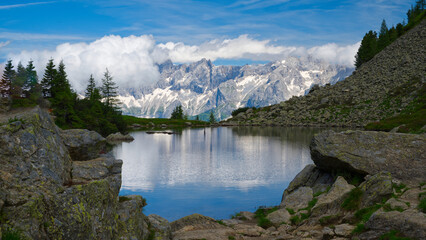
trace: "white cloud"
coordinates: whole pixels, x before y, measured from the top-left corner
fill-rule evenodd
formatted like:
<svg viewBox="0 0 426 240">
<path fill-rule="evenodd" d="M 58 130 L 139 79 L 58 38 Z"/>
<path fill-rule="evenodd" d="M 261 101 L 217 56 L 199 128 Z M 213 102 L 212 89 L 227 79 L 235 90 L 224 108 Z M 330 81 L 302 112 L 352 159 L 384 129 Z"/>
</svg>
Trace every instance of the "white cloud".
<svg viewBox="0 0 426 240">
<path fill-rule="evenodd" d="M 4 47 L 10 44 L 10 41 L 5 41 L 7 42 L 0 42 L 0 48 Z"/>
<path fill-rule="evenodd" d="M 248 59 L 256 61 L 268 61 L 281 60 L 289 56 L 302 56 L 311 55 L 329 62 L 353 66 L 354 58 L 360 43 L 346 46 L 342 46 L 332 43 L 307 49 L 303 47 L 281 46 L 272 45 L 269 40 L 257 40 L 243 34 L 237 38 L 221 40 L 217 39 L 198 45 L 186 45 L 181 42 L 170 42 L 163 44 L 156 44 L 154 38 L 148 35 L 123 37 L 110 35 L 89 43 L 65 43 L 57 46 L 55 50 L 51 51 L 44 50 L 24 51 L 18 54 L 11 54 L 7 56 L 16 63 L 22 61 L 24 65 L 29 59 L 33 60 L 41 79 L 46 63 L 51 58 L 55 59 L 56 66 L 61 59 L 64 61 L 68 75 L 74 89 L 81 91 L 85 89 L 90 74 L 94 74 L 95 79 L 99 82 L 107 67 L 120 88 L 132 87 L 137 88 L 156 82 L 160 76 L 156 64 L 161 63 L 168 59 L 180 63 L 197 61 L 205 58 L 213 61 L 219 59 Z"/>
<path fill-rule="evenodd" d="M 52 1 L 50 2 L 38 2 L 30 3 L 20 4 L 8 5 L 4 5 L 0 6 L 0 9 L 7 9 L 23 7 L 31 6 L 35 5 L 46 4 L 54 3 L 57 1 Z"/>
</svg>

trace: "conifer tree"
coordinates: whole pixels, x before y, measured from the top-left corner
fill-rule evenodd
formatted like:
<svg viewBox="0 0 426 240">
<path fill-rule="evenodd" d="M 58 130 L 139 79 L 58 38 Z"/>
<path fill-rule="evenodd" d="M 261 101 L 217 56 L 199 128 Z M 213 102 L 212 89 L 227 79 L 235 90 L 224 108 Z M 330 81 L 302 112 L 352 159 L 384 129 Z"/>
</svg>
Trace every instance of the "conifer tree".
<svg viewBox="0 0 426 240">
<path fill-rule="evenodd" d="M 96 87 L 95 81 L 92 74 L 90 76 L 88 85 L 85 91 L 85 98 L 92 100 L 94 91 Z"/>
<path fill-rule="evenodd" d="M 177 105 L 179 106 L 176 106 L 174 110 L 172 112 L 170 119 L 183 119 L 184 117 L 184 115 L 183 110 L 181 105 Z"/>
<path fill-rule="evenodd" d="M 10 97 L 11 93 L 11 85 L 14 80 L 16 76 L 16 73 L 14 69 L 13 70 L 14 67 L 12 63 L 12 60 L 8 60 L 7 64 L 5 66 L 3 73 L 2 78 L 0 82 L 0 93 L 1 97 L 7 98 L 5 97 Z"/>
<path fill-rule="evenodd" d="M 388 28 L 386 24 L 386 21 L 383 19 L 380 30 L 379 35 L 379 37 L 377 43 L 378 52 L 379 52 L 384 49 L 384 48 L 390 44 L 390 39 L 389 32 Z"/>
<path fill-rule="evenodd" d="M 214 116 L 213 111 L 210 112 L 209 122 L 211 123 L 215 123 L 216 121 L 215 117 Z"/>
<path fill-rule="evenodd" d="M 102 86 L 101 91 L 102 89 L 102 96 L 104 100 L 106 105 L 108 108 L 117 109 L 119 103 L 116 97 L 117 97 L 117 88 L 118 88 L 113 80 L 113 78 L 109 72 L 107 68 L 105 74 L 104 72 L 104 77 L 102 80 L 103 85 Z"/>
<path fill-rule="evenodd" d="M 22 64 L 23 63 L 19 62 L 17 67 L 16 76 L 14 80 L 13 82 L 12 80 L 12 91 L 11 89 L 12 98 L 16 98 L 15 99 L 19 98 L 24 97 L 23 92 L 23 90 L 24 84 L 27 78 L 27 72 L 25 68 Z"/>
<path fill-rule="evenodd" d="M 53 62 L 53 59 L 50 59 L 47 64 L 46 67 L 41 84 L 42 90 L 42 94 L 44 98 L 48 98 L 52 97 L 52 91 L 51 93 L 52 84 L 54 81 L 57 71 Z"/>
<path fill-rule="evenodd" d="M 35 90 L 36 87 L 38 83 L 38 78 L 37 74 L 35 70 L 35 67 L 32 60 L 30 60 L 27 65 L 25 69 L 26 74 L 26 78 L 25 81 L 23 85 L 23 90 L 24 96 L 28 98 Z"/>
<path fill-rule="evenodd" d="M 359 68 L 363 63 L 367 62 L 374 57 L 374 56 L 377 52 L 377 33 L 372 31 L 369 31 L 369 32 L 365 34 L 364 38 L 362 39 L 361 44 L 355 57 L 355 64 L 356 68 Z"/>
</svg>

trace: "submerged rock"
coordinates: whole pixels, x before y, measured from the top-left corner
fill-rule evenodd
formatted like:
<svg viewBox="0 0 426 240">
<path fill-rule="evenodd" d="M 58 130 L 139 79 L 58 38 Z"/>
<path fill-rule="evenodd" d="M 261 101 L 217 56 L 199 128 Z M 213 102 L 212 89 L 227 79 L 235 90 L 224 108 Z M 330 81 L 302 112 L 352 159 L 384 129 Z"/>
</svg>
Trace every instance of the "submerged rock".
<svg viewBox="0 0 426 240">
<path fill-rule="evenodd" d="M 124 141 L 129 142 L 133 141 L 135 139 L 130 135 L 128 134 L 124 135 L 119 132 L 111 134 L 105 138 L 109 142 L 120 142 Z"/>
<path fill-rule="evenodd" d="M 347 131 L 338 133 L 331 131 L 324 131 L 314 137 L 310 146 L 312 159 L 318 167 L 326 171 L 347 171 L 364 175 L 374 175 L 382 171 L 387 171 L 394 177 L 406 183 L 414 184 L 426 181 L 426 135 L 420 135 L 382 132 L 356 131 Z"/>
</svg>

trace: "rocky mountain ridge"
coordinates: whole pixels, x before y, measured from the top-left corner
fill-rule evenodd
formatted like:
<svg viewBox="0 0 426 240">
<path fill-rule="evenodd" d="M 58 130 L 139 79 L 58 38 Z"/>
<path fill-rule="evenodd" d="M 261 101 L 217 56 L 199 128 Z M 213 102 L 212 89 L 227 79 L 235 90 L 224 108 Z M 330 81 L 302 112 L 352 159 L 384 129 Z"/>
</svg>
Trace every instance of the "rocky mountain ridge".
<svg viewBox="0 0 426 240">
<path fill-rule="evenodd" d="M 426 72 L 425 58 L 426 54 L 426 20 L 424 20 L 414 28 L 399 38 L 369 61 L 365 63 L 350 76 L 344 80 L 338 82 L 334 85 L 327 85 L 311 89 L 308 95 L 292 98 L 279 104 L 259 109 L 250 109 L 228 120 L 225 124 L 236 125 L 307 125 L 364 127 L 367 123 L 380 120 L 387 117 L 393 116 L 401 112 L 412 104 L 425 94 Z"/>
<path fill-rule="evenodd" d="M 303 95 L 313 84 L 323 85 L 329 83 L 333 84 L 345 78 L 352 72 L 354 68 L 331 64 L 309 57 L 300 58 L 290 57 L 284 60 L 261 65 L 229 66 L 216 66 L 209 60 L 203 59 L 195 63 L 174 65 L 170 60 L 158 66 L 162 78 L 153 86 L 140 89 L 130 89 L 122 90 L 119 98 L 123 104 L 123 113 L 143 117 L 151 117 L 168 118 L 174 108 L 178 105 L 182 105 L 184 112 L 190 116 L 200 115 L 207 120 L 207 114 L 213 109 L 217 119 L 223 119 L 229 116 L 232 111 L 240 107 L 255 107 L 266 106 L 286 100 L 293 96 Z"/>
</svg>

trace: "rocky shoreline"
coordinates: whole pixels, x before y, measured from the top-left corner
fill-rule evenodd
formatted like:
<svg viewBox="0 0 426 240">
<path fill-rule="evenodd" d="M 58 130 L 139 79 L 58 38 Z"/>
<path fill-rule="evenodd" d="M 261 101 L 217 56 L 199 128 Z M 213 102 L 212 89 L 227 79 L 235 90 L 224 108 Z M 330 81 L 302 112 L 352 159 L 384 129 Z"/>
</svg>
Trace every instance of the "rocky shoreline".
<svg viewBox="0 0 426 240">
<path fill-rule="evenodd" d="M 108 152 L 106 140 L 95 132 L 86 130 L 59 130 L 47 112 L 37 107 L 23 112 L 16 112 L 9 116 L 7 122 L 3 120 L 0 129 L 0 233 L 5 240 L 7 236 L 18 236 L 22 239 L 376 239 L 385 234 L 396 234 L 414 239 L 426 239 L 426 214 L 419 207 L 426 195 L 426 136 L 393 133 L 352 131 L 339 132 L 326 131 L 316 135 L 311 144 L 311 152 L 315 165 L 308 165 L 295 178 L 284 192 L 281 204 L 273 208 L 260 209 L 254 213 L 246 212 L 237 213 L 233 219 L 217 220 L 197 214 L 191 215 L 170 223 L 162 217 L 155 215 L 145 216 L 142 211 L 147 202 L 140 196 L 118 196 L 121 185 L 121 160 L 117 160 Z"/>
</svg>

